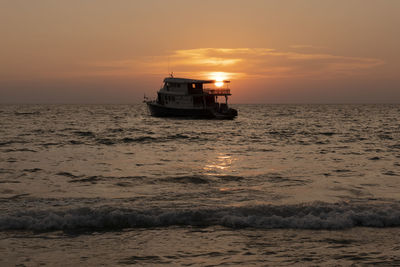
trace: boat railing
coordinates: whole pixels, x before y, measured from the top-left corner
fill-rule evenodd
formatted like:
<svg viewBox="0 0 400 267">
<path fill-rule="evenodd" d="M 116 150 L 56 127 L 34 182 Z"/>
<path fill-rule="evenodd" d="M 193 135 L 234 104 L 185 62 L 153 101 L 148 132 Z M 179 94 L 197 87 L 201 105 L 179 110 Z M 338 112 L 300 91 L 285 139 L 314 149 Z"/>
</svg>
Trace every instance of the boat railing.
<svg viewBox="0 0 400 267">
<path fill-rule="evenodd" d="M 231 95 L 230 90 L 231 89 L 225 89 L 227 88 L 221 89 L 212 89 L 204 88 L 203 91 L 205 93 L 213 95 Z"/>
</svg>

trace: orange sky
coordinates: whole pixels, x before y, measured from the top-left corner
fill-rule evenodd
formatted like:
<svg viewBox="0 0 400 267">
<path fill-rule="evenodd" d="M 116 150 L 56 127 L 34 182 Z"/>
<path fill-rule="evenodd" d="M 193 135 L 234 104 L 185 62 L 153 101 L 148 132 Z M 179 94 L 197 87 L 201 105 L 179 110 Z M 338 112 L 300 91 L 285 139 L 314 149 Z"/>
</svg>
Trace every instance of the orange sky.
<svg viewBox="0 0 400 267">
<path fill-rule="evenodd" d="M 231 79 L 232 103 L 400 103 L 400 33 L 400 0 L 279 0 L 275 1 L 195 0 L 168 1 L 164 0 L 117 0 L 113 1 L 99 0 L 38 1 L 2 0 L 0 6 L 0 103 L 139 103 L 144 95 L 153 96 L 170 69 L 176 76 L 192 78 L 210 78 L 210 73 L 223 72 Z"/>
</svg>

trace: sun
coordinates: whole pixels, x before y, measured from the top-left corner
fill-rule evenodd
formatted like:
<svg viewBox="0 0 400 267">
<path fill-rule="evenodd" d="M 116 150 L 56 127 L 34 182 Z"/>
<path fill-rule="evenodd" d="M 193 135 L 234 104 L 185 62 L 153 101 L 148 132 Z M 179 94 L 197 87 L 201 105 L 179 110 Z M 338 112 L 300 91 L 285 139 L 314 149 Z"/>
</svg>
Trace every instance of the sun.
<svg viewBox="0 0 400 267">
<path fill-rule="evenodd" d="M 210 76 L 214 81 L 215 79 L 215 83 L 214 83 L 216 87 L 222 87 L 224 84 L 224 82 L 227 78 L 227 74 L 223 72 L 214 72 L 210 74 Z"/>
<path fill-rule="evenodd" d="M 224 83 L 223 84 L 223 80 L 216 79 L 216 82 L 214 83 L 216 87 L 222 87 Z"/>
</svg>

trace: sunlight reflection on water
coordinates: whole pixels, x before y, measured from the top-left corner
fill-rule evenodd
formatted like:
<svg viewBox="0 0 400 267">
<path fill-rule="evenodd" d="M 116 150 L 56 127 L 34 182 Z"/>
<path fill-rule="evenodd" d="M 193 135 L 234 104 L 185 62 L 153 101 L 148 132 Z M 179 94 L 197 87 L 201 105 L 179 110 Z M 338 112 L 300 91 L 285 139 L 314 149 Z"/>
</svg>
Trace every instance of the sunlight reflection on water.
<svg viewBox="0 0 400 267">
<path fill-rule="evenodd" d="M 203 168 L 204 171 L 206 175 L 216 175 L 214 174 L 223 175 L 227 175 L 231 173 L 232 171 L 232 166 L 234 162 L 237 160 L 230 155 L 225 153 L 218 153 L 215 159 L 210 159 L 207 163 Z"/>
</svg>

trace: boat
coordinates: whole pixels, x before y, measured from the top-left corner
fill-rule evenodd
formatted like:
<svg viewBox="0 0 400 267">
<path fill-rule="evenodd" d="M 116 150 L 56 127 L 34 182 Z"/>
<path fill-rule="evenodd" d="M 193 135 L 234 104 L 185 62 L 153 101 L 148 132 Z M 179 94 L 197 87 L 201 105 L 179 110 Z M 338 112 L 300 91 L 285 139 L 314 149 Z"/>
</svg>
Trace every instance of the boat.
<svg viewBox="0 0 400 267">
<path fill-rule="evenodd" d="M 210 119 L 234 119 L 238 114 L 237 110 L 229 107 L 228 104 L 228 98 L 231 94 L 228 85 L 231 82 L 227 80 L 220 81 L 212 80 L 203 80 L 183 78 L 176 78 L 171 75 L 171 77 L 164 78 L 163 85 L 157 93 L 157 97 L 156 100 L 148 100 L 144 98 L 151 115 L 157 117 L 184 117 Z M 223 98 L 225 101 L 219 102 L 219 98 Z"/>
</svg>

